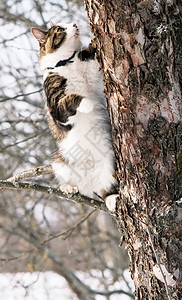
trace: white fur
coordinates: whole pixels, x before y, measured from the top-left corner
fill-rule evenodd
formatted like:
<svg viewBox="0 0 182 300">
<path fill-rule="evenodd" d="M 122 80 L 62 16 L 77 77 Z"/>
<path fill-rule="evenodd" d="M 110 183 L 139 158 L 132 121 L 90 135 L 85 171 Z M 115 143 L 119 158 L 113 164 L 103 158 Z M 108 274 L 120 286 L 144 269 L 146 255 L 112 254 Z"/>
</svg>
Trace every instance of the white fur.
<svg viewBox="0 0 182 300">
<path fill-rule="evenodd" d="M 70 184 L 78 187 L 80 193 L 92 197 L 94 192 L 102 196 L 103 191 L 109 191 L 115 182 L 114 173 L 115 175 L 114 164 L 114 158 L 110 133 L 108 113 L 106 107 L 106 101 L 103 92 L 102 74 L 99 70 L 99 66 L 96 60 L 91 60 L 80 62 L 77 53 L 73 59 L 74 63 L 52 69 L 51 72 L 56 72 L 67 79 L 66 94 L 75 93 L 84 97 L 79 107 L 75 116 L 69 118 L 68 123 L 74 124 L 73 128 L 71 129 L 66 138 L 61 141 L 59 146 L 59 150 L 62 155 L 68 159 L 69 165 L 62 163 L 53 163 L 53 169 L 60 184 Z M 59 60 L 67 59 L 72 55 L 74 51 L 81 51 L 81 43 L 77 36 L 75 36 L 76 28 L 71 24 L 67 24 L 67 38 L 63 45 L 55 52 L 47 55 L 41 59 L 40 63 L 41 69 L 45 71 L 44 80 L 49 72 L 46 67 L 54 67 Z"/>
<path fill-rule="evenodd" d="M 63 60 L 68 58 L 72 55 L 74 51 L 78 51 L 80 50 L 82 45 L 77 35 L 76 36 L 77 31 L 77 27 L 73 27 L 73 23 L 69 24 L 62 24 L 58 23 L 57 25 L 61 25 L 62 27 L 66 28 L 67 32 L 67 35 L 66 40 L 63 44 L 56 52 L 50 53 L 40 59 L 40 67 L 42 71 L 45 71 L 47 67 L 54 67 L 59 60 Z"/>
<path fill-rule="evenodd" d="M 116 210 L 116 203 L 118 195 L 116 194 L 112 194 L 114 195 L 107 196 L 105 199 L 105 203 L 107 207 L 111 212 L 115 212 Z"/>
<path fill-rule="evenodd" d="M 77 110 L 79 112 L 84 113 L 88 113 L 92 111 L 93 109 L 93 105 L 91 101 L 89 100 L 91 99 L 84 98 L 81 102 Z"/>
</svg>

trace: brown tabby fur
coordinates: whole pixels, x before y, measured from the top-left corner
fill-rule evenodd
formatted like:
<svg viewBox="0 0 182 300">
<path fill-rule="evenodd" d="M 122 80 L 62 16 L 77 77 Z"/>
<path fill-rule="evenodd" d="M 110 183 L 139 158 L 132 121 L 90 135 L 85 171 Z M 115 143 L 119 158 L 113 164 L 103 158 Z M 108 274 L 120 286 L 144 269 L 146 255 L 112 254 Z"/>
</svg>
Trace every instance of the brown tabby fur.
<svg viewBox="0 0 182 300">
<path fill-rule="evenodd" d="M 47 54 L 55 52 L 64 42 L 66 38 L 67 33 L 66 33 L 65 29 L 60 26 L 52 26 L 47 32 L 43 31 L 42 31 L 45 35 L 45 43 L 41 43 L 40 46 L 40 60 L 41 58 L 41 57 Z"/>
<path fill-rule="evenodd" d="M 48 121 L 50 129 L 53 135 L 57 142 L 61 140 L 72 127 L 71 125 L 63 125 L 68 121 L 68 117 L 72 116 L 76 114 L 76 110 L 81 102 L 82 98 L 80 95 L 74 94 L 65 95 L 66 82 L 67 80 L 63 77 L 56 73 L 52 73 L 50 72 L 46 78 L 44 82 L 44 88 L 47 100 L 47 106 L 49 111 L 48 116 Z"/>
<path fill-rule="evenodd" d="M 49 111 L 53 118 L 62 123 L 66 123 L 68 121 L 68 117 L 76 114 L 76 110 L 80 104 L 81 101 L 83 97 L 79 95 L 75 94 L 73 94 L 65 95 L 66 82 L 67 80 L 63 77 L 56 73 L 49 73 L 44 82 L 44 88 L 47 99 L 47 104 Z"/>
<path fill-rule="evenodd" d="M 47 115 L 48 124 L 51 132 L 55 139 L 58 146 L 60 142 L 67 134 L 71 130 L 72 126 L 71 124 L 67 125 L 63 124 L 67 122 L 69 117 L 76 114 L 76 110 L 80 104 L 83 97 L 77 94 L 73 94 L 65 95 L 66 83 L 67 79 L 61 76 L 57 73 L 49 72 L 44 82 L 44 88 L 47 102 L 47 106 L 48 110 Z M 44 43 L 40 43 L 40 59 L 45 55 L 49 53 L 53 53 L 55 51 L 63 44 L 67 34 L 64 28 L 60 26 L 53 26 L 47 32 L 41 31 L 45 34 L 45 39 Z M 89 47 L 79 52 L 78 56 L 81 61 L 89 59 L 93 59 L 95 54 L 95 47 L 94 49 L 90 43 Z M 54 161 L 64 161 L 64 157 L 62 157 L 58 152 L 54 152 Z"/>
</svg>

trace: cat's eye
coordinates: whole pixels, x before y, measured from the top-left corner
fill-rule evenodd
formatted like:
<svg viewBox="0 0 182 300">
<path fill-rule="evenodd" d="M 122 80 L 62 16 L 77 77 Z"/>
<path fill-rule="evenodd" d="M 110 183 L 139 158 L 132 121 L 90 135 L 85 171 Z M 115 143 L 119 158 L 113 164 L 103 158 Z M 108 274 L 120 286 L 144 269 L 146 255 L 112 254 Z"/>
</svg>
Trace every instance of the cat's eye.
<svg viewBox="0 0 182 300">
<path fill-rule="evenodd" d="M 65 28 L 59 26 L 57 29 L 57 32 L 61 32 L 65 30 Z"/>
</svg>

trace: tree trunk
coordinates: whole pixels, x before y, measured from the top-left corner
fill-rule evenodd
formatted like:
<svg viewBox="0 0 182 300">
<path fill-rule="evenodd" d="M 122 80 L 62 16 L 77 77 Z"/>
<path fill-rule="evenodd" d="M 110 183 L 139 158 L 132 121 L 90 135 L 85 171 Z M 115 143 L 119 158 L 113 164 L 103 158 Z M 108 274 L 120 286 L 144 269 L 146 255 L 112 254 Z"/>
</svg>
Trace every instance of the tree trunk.
<svg viewBox="0 0 182 300">
<path fill-rule="evenodd" d="M 182 147 L 181 143 L 182 127 L 182 102 L 181 97 L 182 75 L 182 52 L 181 48 L 182 38 L 182 2 L 178 0 L 148 0 L 142 1 L 110 0 L 85 0 L 91 30 L 95 37 L 94 42 L 97 48 L 97 58 L 103 70 L 106 93 L 112 126 L 113 140 L 117 164 L 117 171 L 120 197 L 118 205 L 116 218 L 118 219 L 122 234 L 122 239 L 126 244 L 130 259 L 130 270 L 135 286 L 135 299 L 181 299 L 182 276 L 181 267 L 182 247 L 180 247 L 180 206 L 179 201 L 182 196 Z"/>
</svg>

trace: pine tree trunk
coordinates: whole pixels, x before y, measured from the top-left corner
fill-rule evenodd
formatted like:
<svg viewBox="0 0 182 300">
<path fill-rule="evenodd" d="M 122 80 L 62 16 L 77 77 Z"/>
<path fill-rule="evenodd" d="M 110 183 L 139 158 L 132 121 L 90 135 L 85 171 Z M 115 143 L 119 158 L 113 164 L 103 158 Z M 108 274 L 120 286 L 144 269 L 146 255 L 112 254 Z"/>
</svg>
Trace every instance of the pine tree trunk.
<svg viewBox="0 0 182 300">
<path fill-rule="evenodd" d="M 130 259 L 130 269 L 135 286 L 135 299 L 181 299 L 182 276 L 181 269 L 182 246 L 180 244 L 180 214 L 181 210 L 179 201 L 182 196 L 182 100 L 181 96 L 182 74 L 182 2 L 177 0 L 148 0 L 142 1 L 110 0 L 84 0 L 92 32 L 95 37 L 95 43 L 97 47 L 97 58 L 104 72 L 105 87 L 111 120 L 114 146 L 117 163 L 117 172 L 120 189 L 120 197 L 117 210 L 117 216 L 122 234 L 121 239 L 125 241 Z"/>
</svg>

